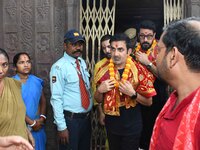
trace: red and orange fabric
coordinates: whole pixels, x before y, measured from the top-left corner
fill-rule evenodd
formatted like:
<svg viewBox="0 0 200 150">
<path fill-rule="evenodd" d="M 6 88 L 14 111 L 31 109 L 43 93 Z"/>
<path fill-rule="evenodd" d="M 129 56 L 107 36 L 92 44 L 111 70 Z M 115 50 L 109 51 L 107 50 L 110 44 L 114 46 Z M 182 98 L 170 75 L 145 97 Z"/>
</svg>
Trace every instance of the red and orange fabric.
<svg viewBox="0 0 200 150">
<path fill-rule="evenodd" d="M 98 74 L 97 76 L 97 72 L 98 72 L 106 65 L 107 65 L 108 62 L 109 64 L 109 59 L 105 58 L 104 58 L 101 60 L 97 63 L 96 62 L 93 75 L 92 90 L 93 95 L 96 91 L 96 83 L 94 82 L 95 78 L 100 78 L 98 77 L 99 73 Z M 95 106 L 98 104 L 94 98 L 93 97 L 94 105 Z"/>
<path fill-rule="evenodd" d="M 142 50 L 142 48 L 139 42 L 137 46 L 135 49 L 134 54 L 139 51 L 140 51 L 147 54 L 148 55 L 148 59 L 155 65 L 156 65 L 157 49 L 158 48 L 157 44 L 157 40 L 154 39 L 151 47 L 147 50 L 146 51 Z"/>
<path fill-rule="evenodd" d="M 193 131 L 197 131 L 195 129 L 199 127 L 198 122 L 197 124 L 200 113 L 200 88 L 199 88 L 195 91 L 193 98 L 189 97 L 189 99 L 190 103 L 188 104 L 186 109 L 183 110 L 185 111 L 179 112 L 179 113 L 183 114 L 178 127 L 177 132 L 175 136 L 175 140 L 173 146 L 173 150 L 193 150 L 198 149 L 200 148 L 200 144 L 194 141 L 198 141 L 199 139 L 199 135 L 198 135 Z M 178 94 L 175 92 L 173 93 L 172 93 L 170 97 L 160 113 L 157 118 L 156 121 L 151 139 L 150 150 L 157 150 L 158 141 L 158 137 L 160 134 L 161 129 L 162 119 L 165 113 L 171 109 L 172 105 L 174 105 L 177 98 L 177 97 L 173 96 Z M 179 106 L 181 104 L 180 102 Z"/>
<path fill-rule="evenodd" d="M 134 53 L 133 51 L 133 55 L 135 55 L 135 53 L 139 51 L 143 53 L 147 54 L 149 61 L 151 61 L 156 67 L 156 59 L 158 51 L 157 53 L 158 46 L 157 45 L 157 40 L 155 39 L 154 38 L 152 46 L 147 50 L 146 51 L 142 50 L 140 43 L 138 43 L 137 48 L 136 46 Z M 145 67 L 145 68 L 147 71 L 149 70 Z M 150 71 L 149 72 L 153 75 Z M 154 79 L 155 81 L 155 76 Z"/>
<path fill-rule="evenodd" d="M 153 76 L 149 74 L 149 72 L 140 64 L 132 59 L 130 63 L 131 66 L 130 69 L 127 80 L 132 83 L 133 86 L 136 91 L 140 94 L 146 97 L 151 97 L 157 94 L 153 86 Z M 104 113 L 108 115 L 118 116 L 120 115 L 119 108 L 119 107 L 124 106 L 128 109 L 128 108 L 133 107 L 135 107 L 137 103 L 136 100 L 131 99 L 130 97 L 119 92 L 119 88 L 117 86 L 110 91 L 106 93 L 104 93 L 104 105 L 103 103 L 104 109 Z M 109 61 L 107 61 L 99 68 L 94 77 L 93 84 L 93 86 L 97 86 L 101 84 L 104 80 L 110 79 L 109 68 Z M 120 81 L 120 75 L 117 69 L 115 67 L 114 69 L 115 74 L 115 78 L 119 83 Z"/>
</svg>

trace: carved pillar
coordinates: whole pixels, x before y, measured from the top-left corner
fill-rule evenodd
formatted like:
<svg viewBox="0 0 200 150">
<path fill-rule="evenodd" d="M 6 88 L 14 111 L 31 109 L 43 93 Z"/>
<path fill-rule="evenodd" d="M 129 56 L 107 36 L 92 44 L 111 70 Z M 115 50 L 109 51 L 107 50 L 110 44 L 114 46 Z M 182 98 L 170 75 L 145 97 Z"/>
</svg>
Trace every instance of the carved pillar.
<svg viewBox="0 0 200 150">
<path fill-rule="evenodd" d="M 200 0 L 191 0 L 191 16 L 200 16 Z"/>
<path fill-rule="evenodd" d="M 185 17 L 196 16 L 200 16 L 200 0 L 186 0 L 185 5 Z"/>
<path fill-rule="evenodd" d="M 20 44 L 15 50 L 17 49 L 18 53 L 20 51 L 24 51 L 28 53 L 32 59 L 33 64 L 32 71 L 35 72 L 36 65 L 34 65 L 38 62 L 36 62 L 35 53 L 35 28 L 34 5 L 34 1 L 30 0 L 20 0 L 22 1 L 17 1 L 20 11 L 18 9 L 17 12 L 17 18 L 16 27 L 18 27 L 18 30 L 17 35 L 19 36 L 19 40 L 18 44 Z M 8 25 L 12 26 L 12 22 Z M 14 54 L 16 54 L 16 51 L 13 51 Z M 12 2 L 13 0 L 9 1 Z"/>
<path fill-rule="evenodd" d="M 8 0 L 6 1 L 4 0 L 2 6 L 3 4 L 3 18 L 2 22 L 3 32 L 2 36 L 3 38 L 3 48 L 8 52 L 9 56 L 11 59 L 12 60 L 13 55 L 22 47 L 21 45 L 31 51 L 32 50 L 28 48 L 30 48 L 26 42 L 30 40 L 30 36 L 25 36 L 27 35 L 27 31 L 28 25 L 27 28 L 25 26 L 21 25 L 21 29 L 20 31 L 19 24 L 23 23 L 25 24 L 31 20 L 26 21 L 28 20 L 26 18 L 22 19 L 18 16 L 18 15 L 20 11 L 24 12 L 20 9 L 20 5 L 18 1 L 16 0 Z M 30 35 L 32 33 L 31 28 L 29 31 Z M 26 13 L 23 13 L 24 16 L 26 16 Z M 22 35 L 21 39 L 20 36 L 20 35 Z M 31 13 L 31 9 L 29 12 Z M 31 17 L 27 18 L 30 19 L 30 18 Z M 24 32 L 24 34 L 21 33 Z M 23 5 L 24 6 L 27 4 Z M 26 9 L 25 7 L 24 9 Z M 30 22 L 29 24 L 31 24 Z M 28 46 L 25 46 L 26 45 Z"/>
<path fill-rule="evenodd" d="M 3 15 L 0 15 L 0 48 L 4 47 L 3 46 Z M 0 14 L 3 14 L 3 1 L 1 0 L 0 3 Z"/>
<path fill-rule="evenodd" d="M 8 53 L 10 57 L 10 63 L 14 55 L 19 52 L 24 51 L 30 54 L 33 63 L 32 66 L 32 73 L 39 77 L 43 79 L 45 84 L 44 87 L 45 94 L 47 101 L 47 120 L 46 124 L 47 142 L 47 149 L 56 149 L 57 146 L 56 141 L 56 132 L 55 127 L 53 123 L 53 116 L 50 104 L 49 72 L 51 66 L 57 59 L 63 55 L 63 38 L 65 31 L 65 15 L 66 11 L 65 4 L 66 4 L 65 0 L 0 0 L 0 47 L 4 48 Z M 73 19 L 69 22 L 74 22 L 74 17 Z M 13 72 L 10 72 L 10 75 L 13 75 Z M 76 3 L 71 6 L 75 6 Z M 74 26 L 74 23 L 71 24 Z"/>
<path fill-rule="evenodd" d="M 65 11 L 66 9 L 65 23 L 66 27 L 66 31 L 70 29 L 73 29 L 74 28 L 79 30 L 79 26 L 80 14 L 80 4 L 79 6 L 80 1 L 78 0 L 66 0 Z"/>
<path fill-rule="evenodd" d="M 56 0 L 54 3 L 54 32 L 55 30 L 54 35 L 54 42 L 53 59 L 54 61 L 61 57 L 63 54 L 63 42 L 65 31 L 65 7 L 64 3 L 65 4 L 64 0 Z"/>
</svg>

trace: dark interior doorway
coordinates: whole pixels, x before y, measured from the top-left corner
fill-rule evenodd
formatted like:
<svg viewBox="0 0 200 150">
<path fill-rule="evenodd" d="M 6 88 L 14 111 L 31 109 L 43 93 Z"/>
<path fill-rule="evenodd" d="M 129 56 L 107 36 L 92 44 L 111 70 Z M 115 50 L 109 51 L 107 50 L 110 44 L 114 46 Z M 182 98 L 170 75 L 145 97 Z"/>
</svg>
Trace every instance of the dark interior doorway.
<svg viewBox="0 0 200 150">
<path fill-rule="evenodd" d="M 128 28 L 132 27 L 137 28 L 139 23 L 143 20 L 147 19 L 150 20 L 154 21 L 155 25 L 156 23 L 157 30 L 157 34 L 156 38 L 159 38 L 162 32 L 163 24 L 164 20 L 163 5 L 163 0 L 117 0 L 116 7 L 115 29 L 115 32 L 123 32 Z"/>
</svg>

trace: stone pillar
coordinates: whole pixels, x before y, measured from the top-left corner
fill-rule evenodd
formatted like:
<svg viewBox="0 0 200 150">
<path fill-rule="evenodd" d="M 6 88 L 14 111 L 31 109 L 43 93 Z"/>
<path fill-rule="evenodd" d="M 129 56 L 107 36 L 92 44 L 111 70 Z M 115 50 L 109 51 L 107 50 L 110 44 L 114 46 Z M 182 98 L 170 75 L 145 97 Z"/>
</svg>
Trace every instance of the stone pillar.
<svg viewBox="0 0 200 150">
<path fill-rule="evenodd" d="M 196 16 L 198 16 L 199 18 L 200 14 L 200 0 L 186 0 L 185 3 L 185 17 Z"/>
<path fill-rule="evenodd" d="M 66 13 L 65 19 L 66 31 L 70 29 L 76 28 L 75 29 L 79 30 L 79 26 L 80 14 L 80 4 L 79 6 L 80 1 L 78 0 L 66 0 L 66 6 L 65 4 L 66 9 L 65 7 L 66 12 L 65 15 Z"/>
<path fill-rule="evenodd" d="M 0 47 L 4 49 L 8 52 L 10 58 L 10 62 L 12 62 L 13 57 L 16 53 L 24 51 L 30 54 L 32 61 L 32 73 L 44 80 L 44 92 L 46 97 L 47 103 L 47 118 L 46 123 L 47 145 L 47 150 L 57 149 L 57 135 L 56 137 L 57 132 L 54 124 L 53 123 L 53 115 L 50 103 L 50 96 L 51 96 L 49 84 L 49 72 L 52 64 L 59 58 L 63 55 L 63 39 L 65 32 L 65 27 L 78 27 L 78 21 L 79 17 L 78 4 L 79 0 L 71 1 L 69 8 L 66 12 L 65 4 L 67 6 L 66 0 L 0 0 Z M 9 74 L 11 77 L 14 73 L 11 68 Z M 66 21 L 66 16 L 71 17 L 70 21 Z M 74 14 L 72 16 L 71 12 Z"/>
<path fill-rule="evenodd" d="M 0 15 L 0 48 L 3 48 L 3 15 Z M 3 1 L 1 0 L 0 3 L 0 14 L 3 14 Z"/>
<path fill-rule="evenodd" d="M 200 0 L 191 0 L 191 16 L 200 16 Z"/>
</svg>

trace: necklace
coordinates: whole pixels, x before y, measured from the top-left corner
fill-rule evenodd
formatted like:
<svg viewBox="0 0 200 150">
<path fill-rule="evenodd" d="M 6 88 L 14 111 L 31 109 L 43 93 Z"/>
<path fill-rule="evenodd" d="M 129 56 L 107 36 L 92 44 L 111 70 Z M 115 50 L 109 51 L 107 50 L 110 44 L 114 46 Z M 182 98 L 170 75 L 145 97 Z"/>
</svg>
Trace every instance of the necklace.
<svg viewBox="0 0 200 150">
<path fill-rule="evenodd" d="M 125 67 L 122 75 L 122 79 L 120 80 L 125 81 L 128 79 L 128 73 L 129 75 L 131 65 L 130 64 L 132 60 L 130 59 L 132 59 L 131 56 L 128 56 L 127 60 L 126 61 Z M 108 66 L 109 67 L 109 71 L 110 79 L 114 79 L 116 81 L 115 86 L 115 87 L 119 87 L 119 83 L 116 79 L 115 75 L 114 64 L 112 59 L 110 59 L 110 62 Z"/>
<path fill-rule="evenodd" d="M 157 42 L 154 38 L 152 46 L 144 53 L 148 54 L 146 55 L 149 56 L 151 52 L 155 47 L 157 44 Z M 136 52 L 140 51 L 141 47 L 141 46 L 140 42 L 135 49 Z"/>
</svg>

